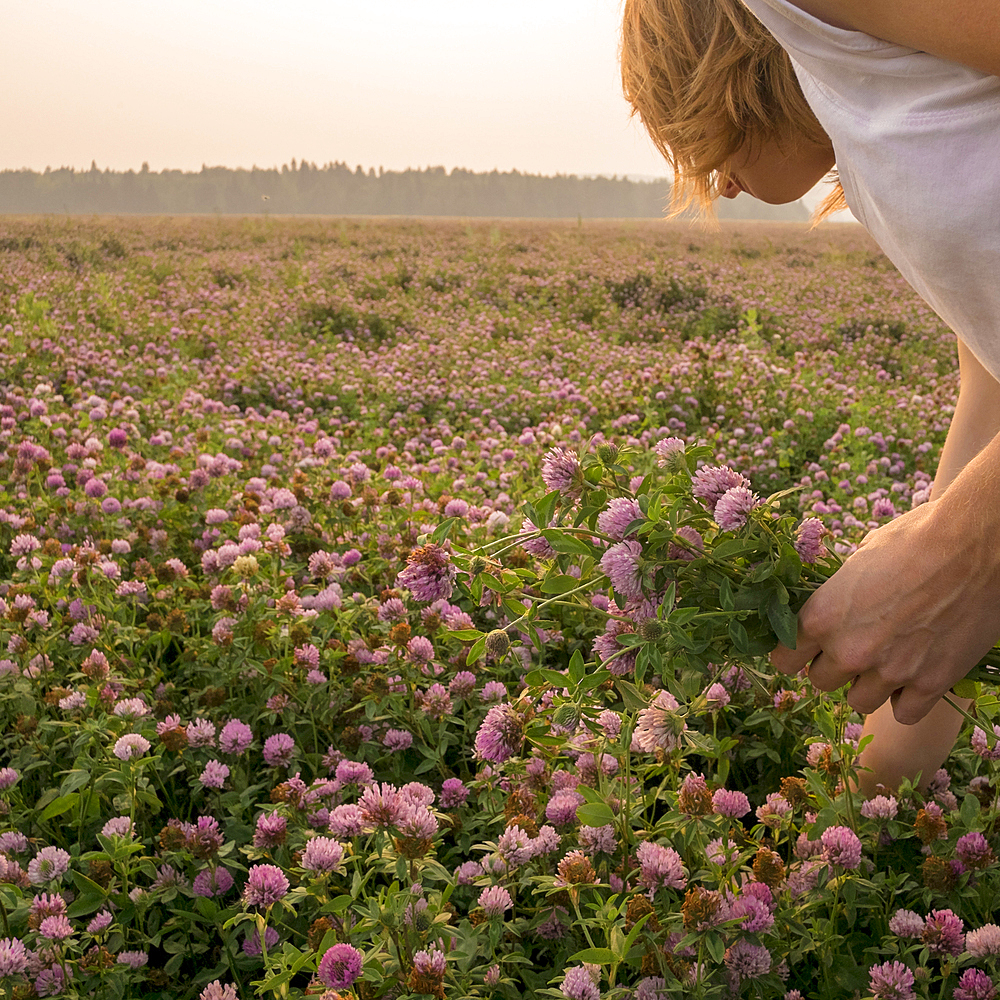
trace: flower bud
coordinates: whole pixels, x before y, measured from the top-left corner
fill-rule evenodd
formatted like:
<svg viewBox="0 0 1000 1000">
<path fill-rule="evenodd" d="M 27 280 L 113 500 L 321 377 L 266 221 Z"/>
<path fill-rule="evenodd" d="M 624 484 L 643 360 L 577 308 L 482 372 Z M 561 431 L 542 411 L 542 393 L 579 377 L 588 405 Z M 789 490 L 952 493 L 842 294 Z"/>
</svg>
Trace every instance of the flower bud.
<svg viewBox="0 0 1000 1000">
<path fill-rule="evenodd" d="M 605 466 L 609 466 L 615 464 L 619 456 L 619 449 L 617 445 L 609 442 L 605 442 L 598 446 L 597 451 L 598 456 L 601 462 Z"/>
<path fill-rule="evenodd" d="M 494 629 L 487 634 L 485 641 L 485 649 L 491 656 L 500 657 L 504 655 L 509 651 L 511 643 L 508 634 L 503 629 Z"/>
<path fill-rule="evenodd" d="M 668 629 L 665 623 L 655 618 L 649 618 L 642 621 L 637 628 L 638 635 L 646 642 L 657 641 L 667 634 Z"/>
</svg>

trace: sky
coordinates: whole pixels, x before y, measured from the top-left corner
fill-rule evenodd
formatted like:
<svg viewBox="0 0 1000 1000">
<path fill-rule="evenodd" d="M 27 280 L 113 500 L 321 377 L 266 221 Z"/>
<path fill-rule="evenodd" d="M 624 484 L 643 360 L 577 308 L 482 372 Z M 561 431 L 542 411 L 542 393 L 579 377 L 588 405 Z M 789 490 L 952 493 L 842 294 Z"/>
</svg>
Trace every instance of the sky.
<svg viewBox="0 0 1000 1000">
<path fill-rule="evenodd" d="M 231 0 L 0 0 L 5 52 L 0 65 L 0 168 L 97 167 L 199 170 L 202 165 L 274 167 L 295 159 L 390 169 L 436 166 L 523 172 L 661 176 L 667 171 L 622 98 L 617 65 L 618 0 Z"/>
</svg>

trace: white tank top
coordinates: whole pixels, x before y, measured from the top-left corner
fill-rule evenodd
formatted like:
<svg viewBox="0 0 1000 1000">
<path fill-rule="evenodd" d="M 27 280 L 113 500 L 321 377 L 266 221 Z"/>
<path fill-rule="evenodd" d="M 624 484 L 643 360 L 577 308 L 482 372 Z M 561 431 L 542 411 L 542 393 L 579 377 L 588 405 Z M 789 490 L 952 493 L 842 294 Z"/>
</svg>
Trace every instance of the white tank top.
<svg viewBox="0 0 1000 1000">
<path fill-rule="evenodd" d="M 830 137 L 848 205 L 907 280 L 970 349 L 989 372 L 1000 381 L 1000 78 L 925 53 L 864 34 L 831 26 L 783 0 L 743 0 L 789 54 L 807 101 Z"/>
</svg>

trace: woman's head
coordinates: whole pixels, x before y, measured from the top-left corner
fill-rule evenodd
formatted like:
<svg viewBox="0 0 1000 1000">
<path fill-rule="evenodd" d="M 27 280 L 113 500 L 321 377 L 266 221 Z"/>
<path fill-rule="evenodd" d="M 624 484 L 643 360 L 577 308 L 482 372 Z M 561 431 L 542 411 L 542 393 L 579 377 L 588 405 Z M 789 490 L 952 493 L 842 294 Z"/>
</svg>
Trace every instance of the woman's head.
<svg viewBox="0 0 1000 1000">
<path fill-rule="evenodd" d="M 786 52 L 740 0 L 625 0 L 621 48 L 623 92 L 661 153 L 673 169 L 672 211 L 675 215 L 694 204 L 706 211 L 717 196 L 732 192 L 733 164 L 751 165 L 770 161 L 804 165 L 806 172 L 825 161 L 831 150 L 829 139 L 806 102 Z M 816 179 L 832 164 L 826 162 Z"/>
</svg>

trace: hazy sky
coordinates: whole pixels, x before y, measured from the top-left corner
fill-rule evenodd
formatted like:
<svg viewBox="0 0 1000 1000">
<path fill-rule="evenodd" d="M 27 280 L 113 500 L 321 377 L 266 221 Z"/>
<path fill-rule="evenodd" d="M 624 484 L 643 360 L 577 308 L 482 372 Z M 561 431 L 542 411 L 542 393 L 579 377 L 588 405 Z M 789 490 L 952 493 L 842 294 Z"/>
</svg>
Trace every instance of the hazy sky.
<svg viewBox="0 0 1000 1000">
<path fill-rule="evenodd" d="M 665 167 L 637 124 L 630 123 L 616 64 L 619 0 L 170 0 L 0 0 L 4 50 L 0 66 L 0 168 L 88 167 L 94 159 L 100 168 L 200 169 L 201 165 L 272 166 L 302 158 L 321 164 L 332 160 L 390 169 L 436 165 L 546 173 L 662 175 Z"/>
</svg>

